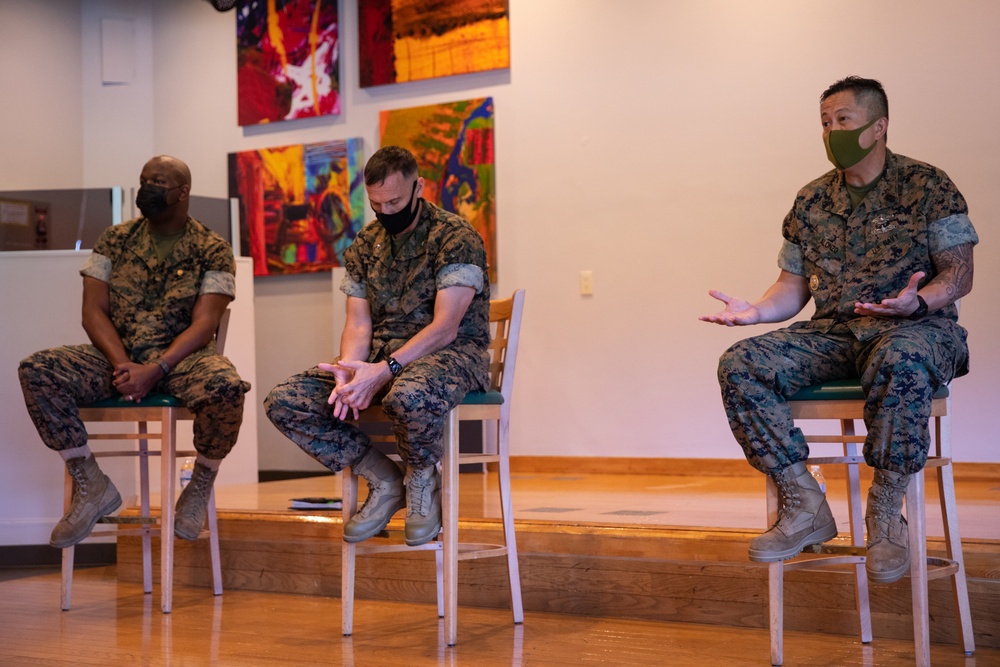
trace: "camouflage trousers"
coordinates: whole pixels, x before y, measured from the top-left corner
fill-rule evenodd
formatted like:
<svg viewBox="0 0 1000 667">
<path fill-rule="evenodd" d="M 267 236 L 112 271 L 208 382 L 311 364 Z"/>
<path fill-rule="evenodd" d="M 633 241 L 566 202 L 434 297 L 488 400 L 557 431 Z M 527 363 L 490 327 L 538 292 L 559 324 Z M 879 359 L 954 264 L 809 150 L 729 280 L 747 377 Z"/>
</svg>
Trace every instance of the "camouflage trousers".
<svg viewBox="0 0 1000 667">
<path fill-rule="evenodd" d="M 410 465 L 423 466 L 437 463 L 442 456 L 444 420 L 450 410 L 461 402 L 468 391 L 481 389 L 467 357 L 447 348 L 412 361 L 377 397 L 390 421 L 400 457 Z M 290 378 L 273 389 L 264 401 L 265 412 L 276 428 L 307 453 L 332 471 L 337 472 L 359 461 L 370 447 L 369 436 L 350 419 L 342 421 L 333 416 L 333 407 L 326 402 L 337 383 L 333 374 L 315 367 Z"/>
<path fill-rule="evenodd" d="M 968 354 L 965 331 L 959 325 L 940 317 L 917 323 L 901 323 L 899 327 L 865 341 L 858 341 L 844 325 L 837 325 L 828 333 L 795 325 L 738 342 L 721 356 L 718 373 L 723 402 L 731 430 L 751 465 L 762 472 L 782 469 L 808 458 L 809 450 L 801 430 L 794 425 L 786 398 L 809 385 L 840 379 L 859 378 L 866 397 L 863 416 L 868 431 L 863 451 L 867 464 L 875 468 L 906 474 L 920 471 L 925 465 L 930 443 L 929 422 L 933 392 L 967 370 Z"/>
<path fill-rule="evenodd" d="M 113 368 L 94 345 L 72 345 L 40 351 L 21 361 L 18 372 L 28 412 L 44 444 L 51 449 L 59 451 L 84 446 L 87 442 L 87 434 L 79 415 L 78 406 L 120 395 L 112 384 Z M 211 459 L 223 459 L 235 444 L 242 420 L 244 396 L 250 385 L 241 380 L 235 368 L 227 358 L 214 352 L 214 343 L 183 359 L 153 390 L 179 398 L 195 415 L 193 426 L 193 443 L 198 452 Z"/>
</svg>

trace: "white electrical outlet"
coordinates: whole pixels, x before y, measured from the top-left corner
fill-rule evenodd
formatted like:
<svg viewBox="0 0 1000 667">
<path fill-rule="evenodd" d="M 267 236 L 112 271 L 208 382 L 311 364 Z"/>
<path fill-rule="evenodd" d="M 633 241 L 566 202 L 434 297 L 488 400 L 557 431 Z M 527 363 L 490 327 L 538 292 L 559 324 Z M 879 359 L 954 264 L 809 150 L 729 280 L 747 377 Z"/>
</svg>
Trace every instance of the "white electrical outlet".
<svg viewBox="0 0 1000 667">
<path fill-rule="evenodd" d="M 580 276 L 580 295 L 593 295 L 593 272 L 590 270 L 582 270 Z"/>
</svg>

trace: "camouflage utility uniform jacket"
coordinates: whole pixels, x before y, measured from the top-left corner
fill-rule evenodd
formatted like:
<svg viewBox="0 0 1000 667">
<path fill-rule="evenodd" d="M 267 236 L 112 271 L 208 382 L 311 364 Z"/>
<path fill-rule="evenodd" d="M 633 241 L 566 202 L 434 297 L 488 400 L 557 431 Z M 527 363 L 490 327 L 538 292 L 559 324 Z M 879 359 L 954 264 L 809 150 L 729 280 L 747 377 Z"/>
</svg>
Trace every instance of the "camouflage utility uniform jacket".
<svg viewBox="0 0 1000 667">
<path fill-rule="evenodd" d="M 488 387 L 489 307 L 490 294 L 484 245 L 477 231 L 464 219 L 422 199 L 418 225 L 394 257 L 391 238 L 381 224 L 371 223 L 362 229 L 344 255 L 346 274 L 340 289 L 350 297 L 366 298 L 371 310 L 373 337 L 370 362 L 386 358 L 433 321 L 436 292 L 447 287 L 464 286 L 475 288 L 476 293 L 459 326 L 456 339 L 446 347 L 464 357 L 484 388 Z"/>
<path fill-rule="evenodd" d="M 218 235 L 193 218 L 188 217 L 186 228 L 166 260 L 159 261 L 147 220 L 141 218 L 108 228 L 100 236 L 89 259 L 81 270 L 81 275 L 94 278 L 110 284 L 110 318 L 132 360 L 141 363 L 153 358 L 191 324 L 194 305 L 200 294 L 215 293 L 235 297 L 235 262 L 231 247 Z"/>
<path fill-rule="evenodd" d="M 885 172 L 876 186 L 853 211 L 843 173 L 834 169 L 801 189 L 783 224 L 784 243 L 777 262 L 782 269 L 807 278 L 816 309 L 811 321 L 792 326 L 829 332 L 836 324 L 844 323 L 859 341 L 864 341 L 898 327 L 917 326 L 921 323 L 904 319 L 855 315 L 854 303 L 876 303 L 899 294 L 916 271 L 926 272 L 921 287 L 937 274 L 931 257 L 939 252 L 964 243 L 978 243 L 978 237 L 969 218 L 966 201 L 945 173 L 933 166 L 887 151 Z M 927 316 L 957 321 L 956 305 L 949 305 Z"/>
</svg>

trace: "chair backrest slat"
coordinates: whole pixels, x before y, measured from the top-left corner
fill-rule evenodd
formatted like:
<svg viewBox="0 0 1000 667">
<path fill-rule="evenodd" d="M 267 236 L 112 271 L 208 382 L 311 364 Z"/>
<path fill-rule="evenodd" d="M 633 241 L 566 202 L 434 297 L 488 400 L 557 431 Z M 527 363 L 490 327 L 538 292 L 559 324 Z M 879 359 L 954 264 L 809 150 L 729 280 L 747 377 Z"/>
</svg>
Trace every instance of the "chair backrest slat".
<svg viewBox="0 0 1000 667">
<path fill-rule="evenodd" d="M 511 298 L 490 301 L 491 342 L 489 349 L 491 358 L 489 370 L 490 374 L 490 390 L 502 392 L 506 403 L 510 400 L 513 382 L 513 369 L 516 358 L 521 317 L 523 308 L 524 290 L 516 290 Z M 511 372 L 504 372 L 509 368 Z"/>
</svg>

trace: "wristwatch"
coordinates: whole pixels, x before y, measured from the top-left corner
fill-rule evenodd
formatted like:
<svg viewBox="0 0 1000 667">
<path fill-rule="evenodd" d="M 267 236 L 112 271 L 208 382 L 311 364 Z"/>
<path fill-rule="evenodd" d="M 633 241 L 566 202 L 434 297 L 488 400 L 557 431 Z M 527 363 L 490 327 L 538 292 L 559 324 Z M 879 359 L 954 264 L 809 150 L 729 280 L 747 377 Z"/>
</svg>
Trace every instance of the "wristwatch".
<svg viewBox="0 0 1000 667">
<path fill-rule="evenodd" d="M 402 372 L 403 368 L 401 364 L 391 356 L 386 359 L 390 371 L 393 377 L 398 376 Z"/>
<path fill-rule="evenodd" d="M 908 319 L 913 321 L 918 320 L 924 317 L 928 312 L 928 306 L 925 300 L 919 295 L 917 295 L 918 305 L 917 309 L 912 313 L 908 317 Z"/>
</svg>

